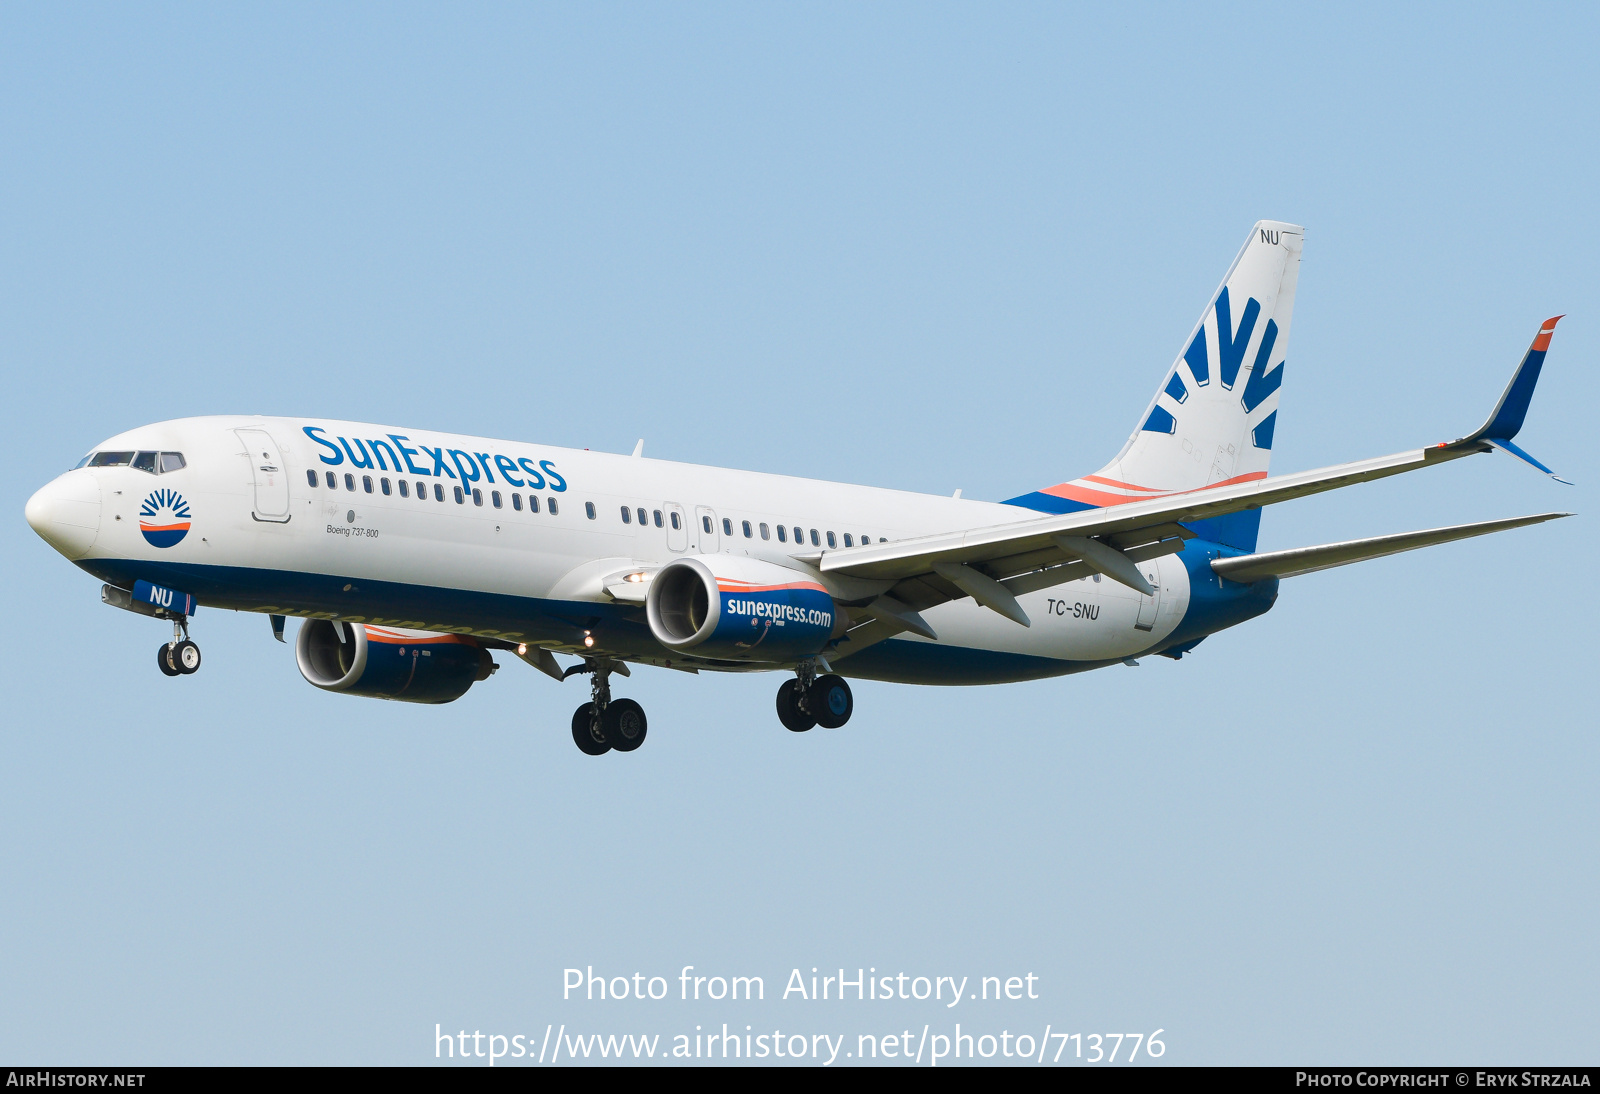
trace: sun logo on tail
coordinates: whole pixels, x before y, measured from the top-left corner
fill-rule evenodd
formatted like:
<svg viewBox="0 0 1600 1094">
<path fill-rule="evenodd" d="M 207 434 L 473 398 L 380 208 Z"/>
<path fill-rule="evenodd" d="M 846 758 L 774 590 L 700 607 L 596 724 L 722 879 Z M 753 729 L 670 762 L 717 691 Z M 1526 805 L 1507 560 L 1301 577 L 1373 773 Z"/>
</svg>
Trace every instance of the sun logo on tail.
<svg viewBox="0 0 1600 1094">
<path fill-rule="evenodd" d="M 140 508 L 140 531 L 148 543 L 158 548 L 171 547 L 183 540 L 191 526 L 191 514 L 186 502 L 175 490 L 159 489 L 147 496 Z"/>
</svg>

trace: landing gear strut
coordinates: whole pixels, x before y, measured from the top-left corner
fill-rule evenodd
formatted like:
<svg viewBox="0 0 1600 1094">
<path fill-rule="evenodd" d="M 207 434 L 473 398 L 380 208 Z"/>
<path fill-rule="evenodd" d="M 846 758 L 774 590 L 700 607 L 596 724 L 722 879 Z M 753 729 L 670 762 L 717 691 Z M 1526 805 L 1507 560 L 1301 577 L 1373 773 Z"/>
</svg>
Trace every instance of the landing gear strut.
<svg viewBox="0 0 1600 1094">
<path fill-rule="evenodd" d="M 611 699 L 609 680 L 613 665 L 608 661 L 589 659 L 582 665 L 569 669 L 568 673 L 592 673 L 592 699 L 574 711 L 571 728 L 574 742 L 584 754 L 599 756 L 609 751 L 630 752 L 642 746 L 647 733 L 647 719 L 640 704 L 630 699 Z"/>
<path fill-rule="evenodd" d="M 192 674 L 197 671 L 201 663 L 200 648 L 188 637 L 186 617 L 179 616 L 174 619 L 174 631 L 172 639 L 158 648 L 158 667 L 166 676 L 174 676 Z"/>
<path fill-rule="evenodd" d="M 817 725 L 827 728 L 840 728 L 847 722 L 853 712 L 853 697 L 847 681 L 835 674 L 816 675 L 816 661 L 806 661 L 797 666 L 795 679 L 788 680 L 780 687 L 777 697 L 777 711 L 781 723 L 792 732 L 805 732 Z"/>
</svg>

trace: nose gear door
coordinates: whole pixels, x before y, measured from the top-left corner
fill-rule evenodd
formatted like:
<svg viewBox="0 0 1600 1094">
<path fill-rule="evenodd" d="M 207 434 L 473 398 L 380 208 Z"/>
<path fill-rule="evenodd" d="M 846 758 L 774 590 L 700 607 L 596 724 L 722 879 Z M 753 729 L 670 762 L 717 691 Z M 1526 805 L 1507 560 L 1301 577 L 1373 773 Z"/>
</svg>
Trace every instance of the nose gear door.
<svg viewBox="0 0 1600 1094">
<path fill-rule="evenodd" d="M 287 523 L 290 517 L 289 479 L 277 444 L 267 431 L 252 429 L 234 430 L 245 446 L 252 471 L 254 487 L 254 519 L 262 522 Z"/>
</svg>

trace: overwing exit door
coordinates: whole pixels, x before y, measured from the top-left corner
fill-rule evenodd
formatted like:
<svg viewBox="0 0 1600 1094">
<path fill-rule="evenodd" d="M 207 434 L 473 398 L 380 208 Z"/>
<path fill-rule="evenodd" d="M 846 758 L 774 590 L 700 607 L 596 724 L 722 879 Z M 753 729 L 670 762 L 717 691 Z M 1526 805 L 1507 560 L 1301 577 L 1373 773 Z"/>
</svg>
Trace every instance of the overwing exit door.
<svg viewBox="0 0 1600 1094">
<path fill-rule="evenodd" d="M 287 523 L 290 517 L 289 479 L 278 447 L 271 435 L 262 430 L 240 429 L 235 431 L 245 447 L 250 463 L 254 485 L 254 519 L 264 522 Z"/>
<path fill-rule="evenodd" d="M 707 507 L 701 506 L 696 508 L 696 526 L 695 531 L 699 552 L 703 554 L 716 553 L 720 550 L 720 533 L 715 512 Z"/>
<path fill-rule="evenodd" d="M 667 543 L 669 550 L 676 552 L 686 551 L 688 545 L 687 519 L 681 506 L 677 503 L 667 502 L 664 506 L 668 516 Z"/>
</svg>

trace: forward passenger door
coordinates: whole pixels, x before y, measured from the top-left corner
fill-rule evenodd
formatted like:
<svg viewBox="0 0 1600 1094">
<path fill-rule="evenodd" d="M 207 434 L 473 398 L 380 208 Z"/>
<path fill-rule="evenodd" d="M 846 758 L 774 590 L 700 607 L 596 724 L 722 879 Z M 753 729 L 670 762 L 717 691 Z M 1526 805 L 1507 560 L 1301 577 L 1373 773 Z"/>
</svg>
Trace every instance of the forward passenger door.
<svg viewBox="0 0 1600 1094">
<path fill-rule="evenodd" d="M 254 486 L 254 519 L 261 522 L 288 523 L 290 515 L 289 478 L 276 442 L 265 430 L 237 429 L 236 434 L 244 445 L 250 462 Z"/>
</svg>

